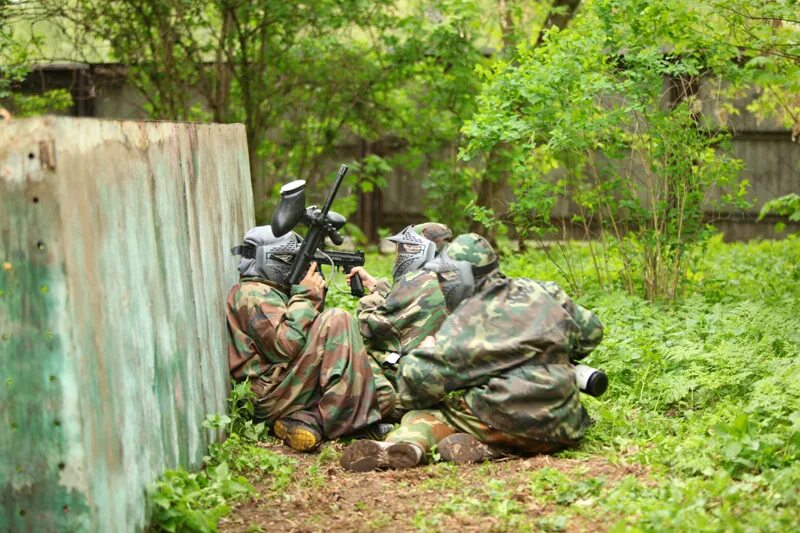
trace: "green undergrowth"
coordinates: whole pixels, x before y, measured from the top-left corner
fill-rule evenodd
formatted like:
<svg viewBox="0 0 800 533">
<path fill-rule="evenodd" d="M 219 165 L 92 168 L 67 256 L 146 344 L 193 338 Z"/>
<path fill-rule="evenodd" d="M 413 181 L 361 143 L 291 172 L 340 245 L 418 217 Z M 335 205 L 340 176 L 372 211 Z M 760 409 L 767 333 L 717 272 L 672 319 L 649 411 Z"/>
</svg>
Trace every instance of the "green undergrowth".
<svg viewBox="0 0 800 533">
<path fill-rule="evenodd" d="M 718 531 L 796 530 L 799 526 L 800 479 L 800 249 L 798 238 L 742 244 L 726 244 L 716 237 L 694 264 L 682 301 L 669 306 L 645 301 L 621 291 L 587 291 L 578 300 L 598 314 L 605 326 L 605 340 L 586 362 L 607 371 L 610 381 L 609 390 L 601 399 L 583 398 L 596 422 L 579 448 L 561 455 L 579 458 L 601 455 L 616 463 L 635 462 L 649 467 L 646 479 L 630 476 L 615 484 L 600 484 L 591 513 L 608 513 L 612 530 L 697 530 Z M 514 274 L 543 279 L 559 277 L 536 251 L 510 261 Z M 543 494 L 582 492 L 590 481 L 581 477 L 551 479 L 551 489 Z M 582 514 L 587 506 L 568 505 L 556 513 L 563 519 Z"/>
<path fill-rule="evenodd" d="M 219 520 L 229 515 L 233 504 L 256 495 L 256 490 L 246 477 L 270 480 L 269 489 L 272 494 L 279 494 L 287 489 L 296 466 L 294 459 L 258 446 L 258 441 L 268 439 L 264 425 L 252 423 L 253 405 L 248 399 L 252 396 L 249 382 L 233 384 L 229 405 L 230 415 L 212 415 L 203 424 L 209 431 L 222 432 L 227 439 L 212 444 L 200 470 L 196 472 L 189 472 L 183 469 L 167 471 L 160 480 L 148 487 L 148 499 L 152 512 L 150 530 L 155 531 L 180 531 L 211 532 L 216 531 Z"/>
<path fill-rule="evenodd" d="M 450 493 L 448 497 L 430 511 L 419 511 L 412 522 L 419 530 L 442 530 L 451 518 L 491 519 L 490 529 L 501 531 L 553 531 L 593 528 L 600 524 L 612 531 L 742 531 L 797 530 L 800 526 L 800 393 L 800 239 L 727 244 L 718 237 L 707 243 L 705 251 L 694 260 L 679 303 L 654 303 L 628 294 L 624 289 L 608 291 L 587 283 L 575 299 L 596 312 L 605 325 L 605 340 L 586 362 L 607 372 L 611 383 L 608 392 L 602 398 L 582 398 L 595 422 L 580 446 L 558 456 L 579 459 L 602 457 L 623 472 L 611 478 L 578 469 L 566 472 L 547 467 L 533 472 L 525 489 L 488 476 L 484 488 L 458 488 L 455 477 L 440 471 L 424 485 Z M 502 269 L 509 275 L 555 280 L 567 288 L 567 280 L 540 249 L 521 254 L 505 253 Z M 571 246 L 575 268 L 591 271 L 591 257 L 578 242 Z M 625 465 L 636 465 L 635 472 L 626 474 Z"/>
</svg>

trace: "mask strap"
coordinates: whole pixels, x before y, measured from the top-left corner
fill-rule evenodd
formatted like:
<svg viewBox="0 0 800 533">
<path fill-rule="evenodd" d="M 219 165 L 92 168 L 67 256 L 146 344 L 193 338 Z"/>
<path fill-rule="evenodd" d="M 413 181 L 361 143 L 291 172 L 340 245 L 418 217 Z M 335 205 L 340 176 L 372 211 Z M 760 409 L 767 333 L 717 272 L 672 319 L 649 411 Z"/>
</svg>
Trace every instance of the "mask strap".
<svg viewBox="0 0 800 533">
<path fill-rule="evenodd" d="M 473 276 L 477 278 L 488 274 L 498 268 L 498 261 L 496 260 L 489 264 L 480 267 L 476 266 L 472 266 L 472 270 Z"/>
<path fill-rule="evenodd" d="M 231 248 L 231 252 L 233 256 L 240 256 L 246 259 L 256 259 L 257 251 L 262 246 L 257 246 L 247 243 Z M 269 258 L 286 255 L 296 255 L 296 252 L 285 251 L 287 252 L 271 253 L 266 254 L 265 259 L 269 259 Z"/>
</svg>

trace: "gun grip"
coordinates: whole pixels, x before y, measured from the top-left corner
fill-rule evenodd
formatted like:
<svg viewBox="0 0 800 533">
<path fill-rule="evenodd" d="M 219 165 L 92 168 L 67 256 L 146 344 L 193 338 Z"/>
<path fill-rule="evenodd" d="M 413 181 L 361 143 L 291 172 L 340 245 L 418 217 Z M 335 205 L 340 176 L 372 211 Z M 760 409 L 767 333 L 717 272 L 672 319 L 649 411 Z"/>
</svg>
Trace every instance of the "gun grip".
<svg viewBox="0 0 800 533">
<path fill-rule="evenodd" d="M 351 295 L 361 298 L 360 297 L 364 296 L 364 290 L 362 281 L 358 273 L 350 278 Z"/>
</svg>

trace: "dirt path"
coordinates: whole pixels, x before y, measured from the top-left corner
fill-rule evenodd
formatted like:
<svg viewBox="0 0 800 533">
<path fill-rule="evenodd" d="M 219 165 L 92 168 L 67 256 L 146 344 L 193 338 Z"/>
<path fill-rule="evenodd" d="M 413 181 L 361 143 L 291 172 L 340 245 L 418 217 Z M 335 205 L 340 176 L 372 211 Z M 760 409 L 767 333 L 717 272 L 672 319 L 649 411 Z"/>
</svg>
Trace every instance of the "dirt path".
<svg viewBox="0 0 800 533">
<path fill-rule="evenodd" d="M 272 450 L 292 456 L 297 462 L 291 484 L 280 494 L 271 494 L 271 483 L 252 479 L 261 496 L 236 508 L 220 525 L 221 531 L 232 532 L 255 531 L 449 531 L 603 531 L 611 524 L 590 511 L 593 484 L 613 485 L 625 476 L 645 477 L 646 473 L 640 465 L 613 465 L 600 458 L 584 460 L 557 458 L 546 456 L 510 459 L 478 465 L 458 465 L 439 463 L 409 470 L 363 473 L 346 472 L 337 465 L 343 444 L 329 444 L 318 454 L 298 454 L 283 446 L 268 445 Z M 562 479 L 585 480 L 586 493 L 547 493 L 547 475 Z M 561 511 L 569 506 L 568 517 Z"/>
</svg>

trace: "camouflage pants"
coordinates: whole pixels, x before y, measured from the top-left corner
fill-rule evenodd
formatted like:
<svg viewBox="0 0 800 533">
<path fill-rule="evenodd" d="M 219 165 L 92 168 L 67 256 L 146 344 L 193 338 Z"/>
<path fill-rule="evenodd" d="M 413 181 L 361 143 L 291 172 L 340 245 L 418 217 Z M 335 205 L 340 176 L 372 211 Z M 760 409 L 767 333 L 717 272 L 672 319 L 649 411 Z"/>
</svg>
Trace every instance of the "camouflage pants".
<svg viewBox="0 0 800 533">
<path fill-rule="evenodd" d="M 373 369 L 378 369 L 386 382 L 390 386 L 395 390 L 397 390 L 397 380 L 396 376 L 397 372 L 397 366 L 385 364 L 389 352 L 375 349 L 368 349 L 368 353 L 373 363 Z"/>
<path fill-rule="evenodd" d="M 511 452 L 526 454 L 552 453 L 563 448 L 564 444 L 530 440 L 522 438 L 494 429 L 477 419 L 463 399 L 441 404 L 438 409 L 412 410 L 403 416 L 400 427 L 388 434 L 386 442 L 411 442 L 421 446 L 426 453 L 436 444 L 449 435 L 459 432 L 468 433 L 483 442 Z"/>
<path fill-rule="evenodd" d="M 396 394 L 396 387 L 394 383 L 387 374 L 385 369 L 371 356 L 367 356 L 369 360 L 371 369 L 374 377 L 377 395 L 377 400 L 379 409 L 384 420 L 390 419 L 395 410 Z"/>
<path fill-rule="evenodd" d="M 277 365 L 272 373 L 261 377 L 252 384 L 257 397 L 255 404 L 255 418 L 270 425 L 280 418 L 287 418 L 300 421 L 317 429 L 325 438 L 334 439 L 358 430 L 381 419 L 375 380 L 356 322 L 348 313 L 340 309 L 331 308 L 319 315 L 310 328 L 307 344 L 300 355 L 286 365 Z"/>
<path fill-rule="evenodd" d="M 376 379 L 376 386 L 378 390 L 379 400 L 384 421 L 388 421 L 393 423 L 399 422 L 403 412 L 399 411 L 395 409 L 395 404 L 397 397 L 397 366 L 385 365 L 387 353 L 381 350 L 369 349 L 368 352 L 372 369 Z M 391 405 L 388 404 L 391 399 Z"/>
</svg>

